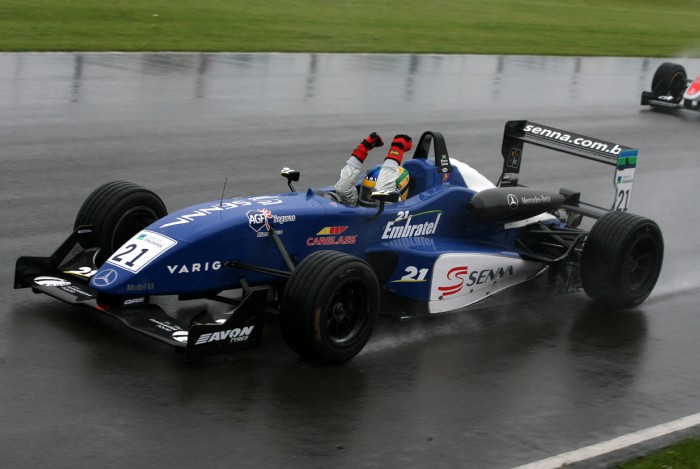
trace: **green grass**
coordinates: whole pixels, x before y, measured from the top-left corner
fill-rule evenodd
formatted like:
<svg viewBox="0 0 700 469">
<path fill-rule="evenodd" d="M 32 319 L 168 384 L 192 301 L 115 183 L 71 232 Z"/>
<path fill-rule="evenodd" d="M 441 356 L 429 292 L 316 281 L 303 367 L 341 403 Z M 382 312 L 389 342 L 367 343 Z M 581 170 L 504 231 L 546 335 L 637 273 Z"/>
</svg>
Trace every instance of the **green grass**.
<svg viewBox="0 0 700 469">
<path fill-rule="evenodd" d="M 618 469 L 700 469 L 700 439 L 692 438 L 684 441 L 678 444 L 668 447 L 653 454 L 640 459 L 636 459 L 615 467 Z"/>
<path fill-rule="evenodd" d="M 260 2 L 233 0 L 1 0 L 0 5 L 0 51 L 221 51 L 444 53 L 509 54 L 605 56 L 700 56 L 700 0 L 401 0 L 267 0 Z"/>
</svg>

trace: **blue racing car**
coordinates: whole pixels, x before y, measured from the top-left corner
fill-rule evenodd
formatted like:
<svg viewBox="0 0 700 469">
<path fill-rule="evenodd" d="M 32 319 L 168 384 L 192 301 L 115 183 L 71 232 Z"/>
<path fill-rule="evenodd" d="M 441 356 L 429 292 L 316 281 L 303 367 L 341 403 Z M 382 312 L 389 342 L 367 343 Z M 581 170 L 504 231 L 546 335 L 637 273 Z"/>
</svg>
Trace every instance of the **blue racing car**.
<svg viewBox="0 0 700 469">
<path fill-rule="evenodd" d="M 286 168 L 282 172 L 291 190 L 285 193 L 209 201 L 168 214 L 162 200 L 153 192 L 138 185 L 120 181 L 104 184 L 87 197 L 76 218 L 72 235 L 49 257 L 22 257 L 17 260 L 14 286 L 55 297 L 72 304 L 89 306 L 121 321 L 127 326 L 186 353 L 187 357 L 259 347 L 266 315 L 278 315 L 284 341 L 300 356 L 326 364 L 339 364 L 354 358 L 367 343 L 380 312 L 404 316 L 432 315 L 460 311 L 509 287 L 536 280 L 544 282 L 548 289 L 565 292 L 583 290 L 594 300 L 613 308 L 631 308 L 645 301 L 658 279 L 663 259 L 663 237 L 656 222 L 627 212 L 638 154 L 636 149 L 525 121 L 508 121 L 505 126 L 502 148 L 503 172 L 495 185 L 467 165 L 449 157 L 444 139 L 440 132 L 424 132 L 405 168 L 410 175 L 409 197 L 401 202 L 392 194 L 378 194 L 375 207 L 343 205 L 327 195 L 334 188 L 293 190 L 300 173 Z M 525 142 L 613 166 L 615 198 L 610 209 L 581 202 L 579 192 L 563 189 L 553 193 L 519 185 L 519 176 Z M 208 308 L 186 317 L 167 311 L 173 297 L 181 301 L 206 299 L 231 306 L 217 315 Z M 583 229 L 582 219 L 589 219 L 592 227 Z"/>
</svg>

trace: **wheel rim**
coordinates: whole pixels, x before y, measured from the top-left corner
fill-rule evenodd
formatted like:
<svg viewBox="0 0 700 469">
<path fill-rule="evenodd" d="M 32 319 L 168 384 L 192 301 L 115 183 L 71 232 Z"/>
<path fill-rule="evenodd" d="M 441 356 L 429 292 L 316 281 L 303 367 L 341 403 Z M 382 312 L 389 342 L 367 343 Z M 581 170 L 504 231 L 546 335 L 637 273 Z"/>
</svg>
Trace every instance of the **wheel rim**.
<svg viewBox="0 0 700 469">
<path fill-rule="evenodd" d="M 679 72 L 674 74 L 670 84 L 669 90 L 669 94 L 677 101 L 681 99 L 686 86 L 686 79 L 683 73 Z"/>
<path fill-rule="evenodd" d="M 655 268 L 657 254 L 655 245 L 652 239 L 648 238 L 635 244 L 625 265 L 625 269 L 628 285 L 631 289 L 637 291 L 645 289 L 648 283 L 652 279 Z"/>
<path fill-rule="evenodd" d="M 124 213 L 116 224 L 112 237 L 111 247 L 113 251 L 122 245 L 142 229 L 154 222 L 159 218 L 153 209 L 146 207 L 136 207 Z"/>
<path fill-rule="evenodd" d="M 360 281 L 350 281 L 337 288 L 326 312 L 326 333 L 331 343 L 338 347 L 348 346 L 355 340 L 368 321 L 368 313 L 370 306 L 370 296 L 368 291 Z"/>
</svg>

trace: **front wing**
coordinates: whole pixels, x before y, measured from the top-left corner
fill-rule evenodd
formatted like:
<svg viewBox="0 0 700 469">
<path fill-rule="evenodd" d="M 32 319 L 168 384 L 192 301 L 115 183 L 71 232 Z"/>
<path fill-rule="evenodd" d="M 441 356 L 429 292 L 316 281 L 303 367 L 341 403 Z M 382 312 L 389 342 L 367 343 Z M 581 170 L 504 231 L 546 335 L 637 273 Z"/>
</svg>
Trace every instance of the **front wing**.
<svg viewBox="0 0 700 469">
<path fill-rule="evenodd" d="M 665 99 L 660 99 L 659 97 L 655 97 L 653 93 L 647 91 L 643 91 L 641 97 L 641 105 L 648 105 L 653 107 L 671 109 L 684 109 L 700 111 L 700 101 L 688 99 L 684 99 L 680 102 L 675 102 Z"/>
<path fill-rule="evenodd" d="M 15 288 L 30 288 L 36 293 L 43 293 L 70 304 L 88 306 L 122 322 L 127 327 L 173 347 L 177 350 L 186 353 L 188 359 L 198 356 L 260 347 L 263 331 L 268 291 L 267 286 L 247 287 L 241 299 L 226 299 L 235 306 L 227 316 L 212 322 L 204 319 L 208 316 L 202 312 L 188 321 L 175 318 L 158 305 L 152 304 L 150 296 L 131 296 L 109 297 L 100 294 L 89 285 L 90 278 L 96 270 L 93 261 L 95 249 L 83 249 L 84 235 L 77 229 L 51 257 L 20 257 L 17 261 L 15 275 Z"/>
</svg>

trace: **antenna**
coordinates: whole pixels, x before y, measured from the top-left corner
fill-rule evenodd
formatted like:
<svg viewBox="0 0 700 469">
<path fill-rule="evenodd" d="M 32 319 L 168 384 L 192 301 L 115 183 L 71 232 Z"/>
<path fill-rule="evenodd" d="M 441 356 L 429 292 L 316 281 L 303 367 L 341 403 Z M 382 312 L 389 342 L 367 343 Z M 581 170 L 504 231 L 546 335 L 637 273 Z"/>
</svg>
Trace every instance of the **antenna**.
<svg viewBox="0 0 700 469">
<path fill-rule="evenodd" d="M 222 191 L 220 206 L 224 205 L 223 204 L 223 201 L 225 190 L 227 183 L 227 176 L 225 179 L 224 185 Z"/>
</svg>

